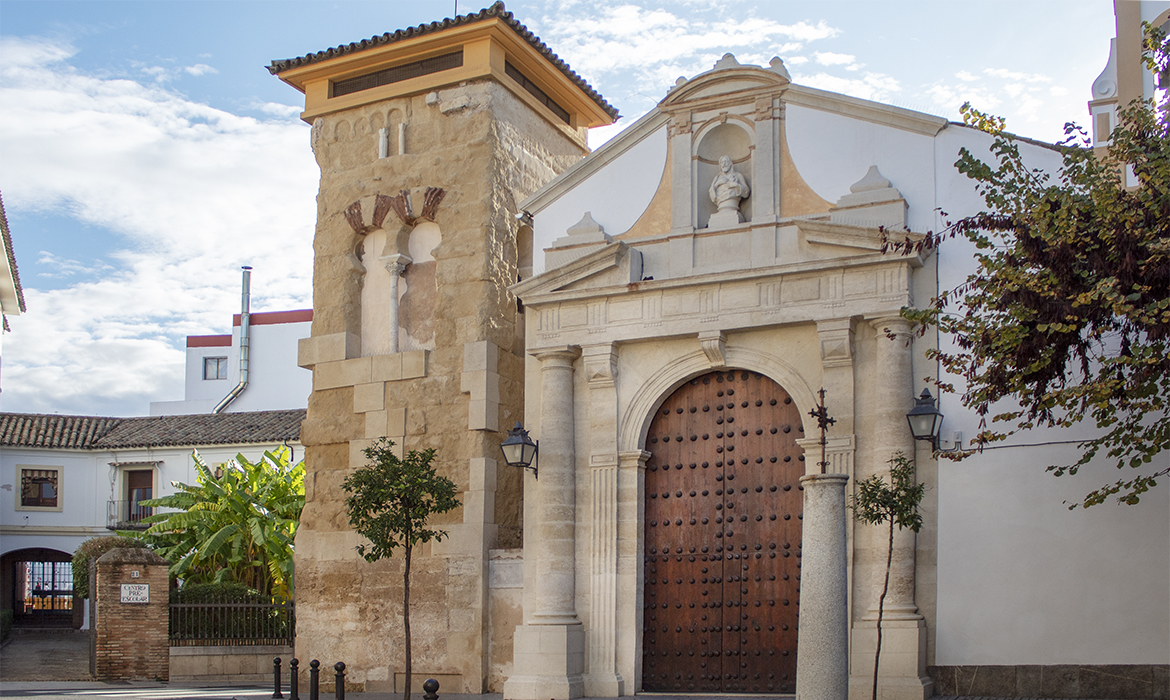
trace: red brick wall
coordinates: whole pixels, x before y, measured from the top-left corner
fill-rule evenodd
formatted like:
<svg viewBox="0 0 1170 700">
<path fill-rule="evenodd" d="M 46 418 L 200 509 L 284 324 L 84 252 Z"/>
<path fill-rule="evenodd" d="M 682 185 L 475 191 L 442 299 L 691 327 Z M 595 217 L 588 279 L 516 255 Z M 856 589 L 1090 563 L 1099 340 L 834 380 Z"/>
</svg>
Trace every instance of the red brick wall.
<svg viewBox="0 0 1170 700">
<path fill-rule="evenodd" d="M 95 608 L 96 678 L 100 680 L 169 680 L 168 602 L 168 563 L 147 549 L 115 549 L 102 556 L 96 564 L 97 578 Z M 122 584 L 149 584 L 149 603 L 120 603 Z"/>
</svg>

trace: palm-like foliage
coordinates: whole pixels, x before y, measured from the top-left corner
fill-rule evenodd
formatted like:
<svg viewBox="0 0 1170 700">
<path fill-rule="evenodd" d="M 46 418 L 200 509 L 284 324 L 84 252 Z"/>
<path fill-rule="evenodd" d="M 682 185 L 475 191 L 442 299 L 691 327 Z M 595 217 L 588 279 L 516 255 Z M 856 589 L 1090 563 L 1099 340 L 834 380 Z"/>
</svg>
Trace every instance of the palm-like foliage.
<svg viewBox="0 0 1170 700">
<path fill-rule="evenodd" d="M 201 583 L 237 581 L 257 590 L 287 597 L 293 593 L 293 540 L 304 502 L 304 462 L 289 466 L 291 449 L 283 447 L 265 453 L 262 459 L 253 463 L 241 455 L 226 464 L 218 476 L 210 470 L 196 450 L 193 455 L 198 476 L 195 486 L 172 481 L 178 493 L 142 502 L 146 506 L 170 508 L 177 511 L 156 514 L 143 520 L 151 526 L 141 535 L 159 555 L 171 562 L 170 574 L 187 582 Z"/>
</svg>

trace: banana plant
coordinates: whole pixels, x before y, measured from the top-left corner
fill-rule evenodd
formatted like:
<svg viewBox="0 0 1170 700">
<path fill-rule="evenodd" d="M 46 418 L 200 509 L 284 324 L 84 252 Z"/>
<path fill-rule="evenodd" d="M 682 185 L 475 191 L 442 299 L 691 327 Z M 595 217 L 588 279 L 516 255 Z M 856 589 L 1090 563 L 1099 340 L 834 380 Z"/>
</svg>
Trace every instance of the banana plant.
<svg viewBox="0 0 1170 700">
<path fill-rule="evenodd" d="M 146 506 L 173 509 L 144 518 L 149 527 L 145 532 L 135 534 L 148 542 L 155 551 L 171 563 L 170 576 L 194 583 L 237 581 L 262 592 L 290 598 L 293 591 L 293 540 L 305 501 L 304 486 L 305 469 L 303 461 L 290 466 L 291 450 L 285 446 L 266 452 L 260 460 L 253 463 L 241 454 L 225 464 L 221 470 L 212 471 L 197 451 L 192 453 L 198 478 L 196 486 L 173 481 L 174 494 L 141 502 Z"/>
</svg>

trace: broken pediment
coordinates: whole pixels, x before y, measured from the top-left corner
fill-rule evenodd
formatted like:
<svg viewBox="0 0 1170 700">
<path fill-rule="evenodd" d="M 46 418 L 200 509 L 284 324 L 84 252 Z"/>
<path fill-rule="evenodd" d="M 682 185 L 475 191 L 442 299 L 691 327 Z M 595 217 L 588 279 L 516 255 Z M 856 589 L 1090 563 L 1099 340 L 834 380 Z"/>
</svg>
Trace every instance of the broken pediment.
<svg viewBox="0 0 1170 700">
<path fill-rule="evenodd" d="M 512 286 L 510 290 L 525 303 L 530 303 L 531 298 L 553 293 L 586 289 L 598 289 L 628 285 L 642 280 L 642 256 L 641 252 L 620 241 L 606 243 L 600 247 L 529 279 Z"/>
<path fill-rule="evenodd" d="M 680 103 L 721 95 L 761 89 L 773 89 L 790 84 L 790 77 L 780 58 L 773 58 L 768 68 L 752 65 L 740 64 L 732 54 L 727 53 L 711 69 L 688 80 L 680 79 L 660 104 L 664 108 Z"/>
</svg>

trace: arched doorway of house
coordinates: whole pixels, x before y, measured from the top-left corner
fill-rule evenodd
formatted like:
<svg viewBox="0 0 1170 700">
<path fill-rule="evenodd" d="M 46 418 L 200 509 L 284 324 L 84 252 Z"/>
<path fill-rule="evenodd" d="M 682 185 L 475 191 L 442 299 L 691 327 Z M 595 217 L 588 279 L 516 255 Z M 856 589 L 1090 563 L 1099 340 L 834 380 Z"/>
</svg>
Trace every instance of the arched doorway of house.
<svg viewBox="0 0 1170 700">
<path fill-rule="evenodd" d="M 708 373 L 685 382 L 658 408 L 647 437 L 646 448 L 651 454 L 646 467 L 642 690 L 660 692 L 791 693 L 795 691 L 801 548 L 803 450 L 794 441 L 802 436 L 801 414 L 789 395 L 771 379 L 755 372 L 737 370 Z"/>
<path fill-rule="evenodd" d="M 50 627 L 81 627 L 81 599 L 73 596 L 72 556 L 68 553 L 46 548 L 29 548 L 6 553 L 0 559 L 0 605 L 13 611 L 14 626 L 39 628 Z"/>
</svg>

